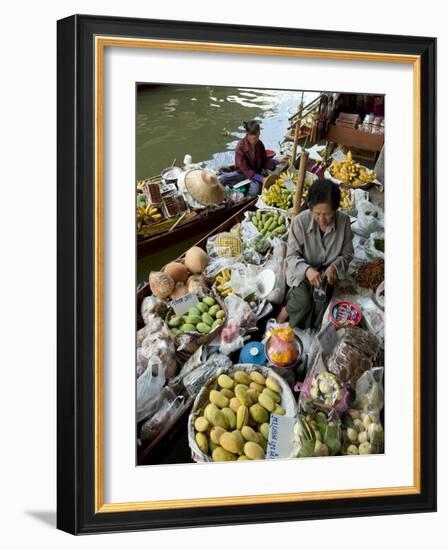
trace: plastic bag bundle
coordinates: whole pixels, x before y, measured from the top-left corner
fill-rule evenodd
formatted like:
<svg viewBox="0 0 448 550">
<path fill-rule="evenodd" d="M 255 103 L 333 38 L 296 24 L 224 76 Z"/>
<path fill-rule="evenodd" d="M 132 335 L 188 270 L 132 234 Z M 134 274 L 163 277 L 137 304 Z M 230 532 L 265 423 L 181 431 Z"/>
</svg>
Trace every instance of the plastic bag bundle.
<svg viewBox="0 0 448 550">
<path fill-rule="evenodd" d="M 303 458 L 336 455 L 341 449 L 342 432 L 340 422 L 338 416 L 334 413 L 326 414 L 323 412 L 314 412 L 308 415 L 300 413 L 294 428 L 295 450 L 294 455 L 299 458 Z"/>
<path fill-rule="evenodd" d="M 166 305 L 158 298 L 154 295 L 152 295 L 144 298 L 141 305 L 141 315 L 145 325 L 156 316 L 163 316 L 166 309 Z"/>
<path fill-rule="evenodd" d="M 306 412 L 310 412 L 314 410 L 320 410 L 326 412 L 334 411 L 338 413 L 341 413 L 348 409 L 349 391 L 335 375 L 327 371 L 320 352 L 313 353 L 313 361 L 311 366 L 303 383 L 298 383 L 294 386 L 295 391 L 300 391 L 299 401 L 300 409 Z"/>
<path fill-rule="evenodd" d="M 383 377 L 384 371 L 384 367 L 376 367 L 366 372 L 358 379 L 356 386 L 356 400 L 353 406 L 360 411 L 373 414 L 378 417 L 384 405 Z"/>
<path fill-rule="evenodd" d="M 185 399 L 183 395 L 177 396 L 170 387 L 165 386 L 162 390 L 157 411 L 142 425 L 140 436 L 141 441 L 148 443 L 154 439 L 174 416 L 182 405 Z"/>
<path fill-rule="evenodd" d="M 144 372 L 137 380 L 136 411 L 137 423 L 151 416 L 158 409 L 161 397 L 161 391 L 166 381 L 163 364 L 157 356 L 149 358 L 147 369 Z"/>
<path fill-rule="evenodd" d="M 266 269 L 270 269 L 274 272 L 276 277 L 274 289 L 271 292 L 266 298 L 270 302 L 277 305 L 282 305 L 284 300 L 286 289 L 286 283 L 285 262 L 284 260 L 286 252 L 286 244 L 280 241 L 275 242 L 271 258 L 265 263 L 264 268 Z"/>
<path fill-rule="evenodd" d="M 384 215 L 382 209 L 367 201 L 359 201 L 357 205 L 358 214 L 356 222 L 352 226 L 352 231 L 357 234 L 368 239 L 371 233 L 384 230 Z"/>
<path fill-rule="evenodd" d="M 365 254 L 369 260 L 375 260 L 380 259 L 384 260 L 385 256 L 385 245 L 384 232 L 380 231 L 375 232 L 371 233 L 365 244 Z"/>
<path fill-rule="evenodd" d="M 378 340 L 369 332 L 358 327 L 350 327 L 337 332 L 340 338 L 334 350 L 329 356 L 327 360 L 327 367 L 329 371 L 338 377 L 340 381 L 354 388 L 356 382 L 365 371 L 372 368 L 374 360 L 378 353 L 379 349 Z"/>
</svg>

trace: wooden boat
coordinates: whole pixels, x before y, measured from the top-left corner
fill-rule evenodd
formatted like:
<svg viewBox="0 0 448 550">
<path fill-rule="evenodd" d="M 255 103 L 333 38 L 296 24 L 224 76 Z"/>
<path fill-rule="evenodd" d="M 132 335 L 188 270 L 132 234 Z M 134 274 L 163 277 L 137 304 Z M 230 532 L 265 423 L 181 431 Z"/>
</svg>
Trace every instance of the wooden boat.
<svg viewBox="0 0 448 550">
<path fill-rule="evenodd" d="M 182 221 L 178 218 L 170 219 L 154 225 L 154 231 L 147 236 L 139 236 L 137 243 L 137 258 L 139 259 L 152 253 L 157 252 L 196 234 L 202 233 L 209 228 L 211 224 L 216 227 L 241 210 L 246 208 L 254 199 L 248 198 L 238 203 L 227 203 L 212 209 L 205 209 L 201 211 L 193 211 L 185 215 Z M 177 220 L 179 224 L 175 226 Z"/>
<path fill-rule="evenodd" d="M 183 386 L 175 388 L 175 392 L 185 395 L 185 400 L 182 406 L 171 420 L 165 424 L 161 432 L 147 446 L 137 449 L 137 464 L 183 463 L 192 461 L 187 438 L 187 419 L 194 400 L 187 394 Z M 256 210 L 255 204 L 258 198 L 253 198 L 231 216 L 226 219 L 195 244 L 195 246 L 205 249 L 209 238 L 218 233 L 228 231 L 236 224 L 242 221 L 246 211 Z M 146 283 L 137 291 L 137 325 L 140 329 L 143 325 L 143 321 L 140 315 L 141 304 L 144 298 L 151 295 L 150 284 Z M 180 261 L 184 258 L 185 252 L 173 261 Z M 175 459 L 171 458 L 175 454 Z"/>
</svg>

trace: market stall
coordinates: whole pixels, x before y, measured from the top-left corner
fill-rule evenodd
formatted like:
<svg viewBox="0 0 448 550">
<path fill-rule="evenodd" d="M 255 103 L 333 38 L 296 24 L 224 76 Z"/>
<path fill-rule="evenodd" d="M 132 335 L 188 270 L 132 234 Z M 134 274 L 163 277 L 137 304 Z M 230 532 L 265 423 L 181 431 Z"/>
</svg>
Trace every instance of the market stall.
<svg viewBox="0 0 448 550">
<path fill-rule="evenodd" d="M 384 372 L 384 219 L 382 207 L 382 189 L 373 171 L 353 161 L 351 153 L 338 151 L 332 156 L 310 161 L 300 182 L 300 171 L 291 166 L 284 172 L 266 180 L 256 203 L 234 215 L 178 258 L 169 263 L 159 272 L 151 272 L 146 286 L 138 292 L 137 364 L 137 451 L 139 464 L 196 461 L 249 460 L 380 453 L 384 450 L 383 378 Z M 341 209 L 351 216 L 355 254 L 346 278 L 338 281 L 319 328 L 303 330 L 275 320 L 286 300 L 285 260 L 288 235 L 295 212 L 305 209 L 308 189 L 324 172 L 342 187 Z M 297 199 L 297 184 L 302 189 Z"/>
</svg>

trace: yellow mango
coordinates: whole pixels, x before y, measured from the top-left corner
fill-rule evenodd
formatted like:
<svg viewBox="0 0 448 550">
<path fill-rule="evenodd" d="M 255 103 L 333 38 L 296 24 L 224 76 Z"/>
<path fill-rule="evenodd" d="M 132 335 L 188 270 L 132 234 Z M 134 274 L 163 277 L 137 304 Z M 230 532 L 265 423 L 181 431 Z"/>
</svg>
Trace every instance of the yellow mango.
<svg viewBox="0 0 448 550">
<path fill-rule="evenodd" d="M 230 400 L 231 399 L 235 396 L 234 392 L 233 391 L 229 389 L 224 388 L 220 390 L 221 395 L 222 394 Z"/>
<path fill-rule="evenodd" d="M 271 390 L 268 388 L 263 388 L 265 389 L 261 392 L 269 396 L 274 402 L 278 404 L 281 400 L 281 396 L 277 393 L 276 392 Z"/>
<path fill-rule="evenodd" d="M 197 432 L 206 432 L 210 425 L 208 421 L 205 417 L 201 416 L 202 417 L 197 417 L 194 423 L 194 426 Z"/>
<path fill-rule="evenodd" d="M 269 411 L 269 412 L 273 412 L 276 407 L 276 405 L 273 400 L 270 396 L 263 392 L 259 397 L 259 404 Z"/>
<path fill-rule="evenodd" d="M 242 451 L 242 447 L 241 442 L 237 436 L 232 433 L 226 432 L 220 437 L 220 446 L 231 453 L 236 454 L 240 454 Z"/>
<path fill-rule="evenodd" d="M 244 448 L 244 454 L 249 458 L 253 460 L 260 460 L 265 458 L 265 454 L 263 449 L 259 444 L 252 441 L 249 441 L 245 443 Z"/>
<path fill-rule="evenodd" d="M 255 430 L 249 426 L 246 425 L 241 428 L 241 433 L 243 437 L 246 441 L 251 441 L 258 442 L 257 439 Z"/>
<path fill-rule="evenodd" d="M 273 391 L 279 393 L 281 393 L 281 388 L 279 384 L 276 379 L 270 376 L 266 379 L 266 386 Z"/>
<path fill-rule="evenodd" d="M 241 405 L 241 404 L 238 398 L 234 397 L 232 398 L 231 398 L 229 403 L 229 407 L 233 412 L 237 413 L 238 410 Z"/>
<path fill-rule="evenodd" d="M 222 411 L 218 409 L 219 410 L 213 411 L 209 414 L 209 418 L 210 422 L 213 426 L 218 427 L 216 426 L 223 428 L 225 431 L 228 427 L 228 422 L 226 417 Z"/>
<path fill-rule="evenodd" d="M 267 441 L 269 438 L 269 433 L 270 427 L 268 423 L 264 423 L 260 425 L 259 430 L 260 432 Z"/>
<path fill-rule="evenodd" d="M 281 416 L 285 415 L 286 411 L 285 410 L 282 406 L 278 405 L 277 405 L 274 410 L 273 413 L 277 415 Z"/>
<path fill-rule="evenodd" d="M 256 371 L 252 371 L 250 374 L 250 377 L 252 381 L 258 384 L 263 386 L 266 384 L 266 380 L 265 378 L 260 372 Z"/>
<path fill-rule="evenodd" d="M 226 416 L 228 423 L 229 429 L 231 429 L 232 430 L 236 428 L 236 416 L 234 412 L 228 407 L 226 407 L 222 409 L 223 414 Z"/>
<path fill-rule="evenodd" d="M 214 450 L 212 454 L 212 460 L 216 462 L 225 461 L 234 461 L 238 458 L 237 457 L 236 455 L 226 450 L 223 447 L 219 446 L 214 449 Z"/>
<path fill-rule="evenodd" d="M 245 441 L 240 430 L 234 430 L 233 429 L 232 434 L 236 436 L 240 442 L 241 447 L 241 451 L 243 449 Z"/>
<path fill-rule="evenodd" d="M 237 461 L 245 461 L 250 460 L 247 456 L 243 454 L 244 455 L 239 456 L 237 459 Z"/>
<path fill-rule="evenodd" d="M 237 417 L 236 426 L 238 430 L 242 430 L 240 429 L 245 425 L 247 425 L 249 418 L 249 411 L 247 407 L 243 405 L 240 405 L 237 412 Z"/>
<path fill-rule="evenodd" d="M 249 389 L 246 393 L 246 396 L 250 398 L 251 402 L 251 404 L 258 402 L 259 398 L 260 392 L 257 391 L 253 389 Z"/>
<path fill-rule="evenodd" d="M 251 401 L 250 395 L 247 395 L 248 388 L 249 387 L 241 384 L 238 384 L 235 388 L 235 395 L 238 399 L 240 401 L 241 405 L 250 406 L 252 403 L 252 399 Z"/>
<path fill-rule="evenodd" d="M 219 445 L 221 436 L 227 431 L 221 427 L 217 426 L 216 426 L 211 429 L 210 434 L 210 440 L 217 445 Z"/>
<path fill-rule="evenodd" d="M 249 410 L 251 418 L 257 423 L 260 424 L 267 423 L 269 420 L 269 414 L 267 410 L 262 406 L 258 403 L 252 405 Z"/>
<path fill-rule="evenodd" d="M 218 408 L 215 404 L 211 403 L 210 403 L 204 408 L 203 415 L 209 422 L 211 422 L 210 417 L 210 413 L 211 415 L 212 411 L 217 411 L 218 409 Z"/>
<path fill-rule="evenodd" d="M 249 386 L 249 388 L 258 392 L 259 393 L 261 393 L 265 388 L 265 386 L 257 383 L 255 382 L 251 382 Z"/>
<path fill-rule="evenodd" d="M 242 371 L 235 371 L 233 375 L 234 380 L 239 384 L 244 384 L 248 386 L 251 382 L 252 381 L 250 377 L 246 372 Z"/>
<path fill-rule="evenodd" d="M 229 399 L 219 391 L 215 390 L 211 390 L 209 395 L 209 399 L 211 403 L 215 404 L 217 407 L 221 408 L 228 407 L 229 403 Z"/>
<path fill-rule="evenodd" d="M 221 388 L 228 389 L 232 389 L 235 384 L 233 379 L 229 376 L 225 374 L 221 374 L 218 378 L 218 383 Z"/>
<path fill-rule="evenodd" d="M 204 454 L 208 454 L 208 440 L 205 434 L 201 432 L 197 432 L 195 438 L 197 444 L 199 448 Z"/>
</svg>

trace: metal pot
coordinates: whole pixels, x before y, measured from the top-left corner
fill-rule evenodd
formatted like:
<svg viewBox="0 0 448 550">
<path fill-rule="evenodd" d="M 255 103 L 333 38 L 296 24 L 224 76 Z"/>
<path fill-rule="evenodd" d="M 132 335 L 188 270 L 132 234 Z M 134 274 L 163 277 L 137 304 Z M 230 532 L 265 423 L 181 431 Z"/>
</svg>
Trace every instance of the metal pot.
<svg viewBox="0 0 448 550">
<path fill-rule="evenodd" d="M 167 185 L 168 184 L 175 184 L 177 187 L 177 184 L 179 177 L 182 173 L 182 169 L 176 166 L 172 166 L 172 167 L 165 168 L 161 173 L 161 177 Z"/>
</svg>

